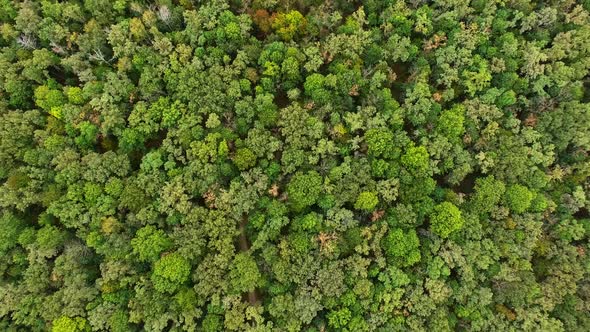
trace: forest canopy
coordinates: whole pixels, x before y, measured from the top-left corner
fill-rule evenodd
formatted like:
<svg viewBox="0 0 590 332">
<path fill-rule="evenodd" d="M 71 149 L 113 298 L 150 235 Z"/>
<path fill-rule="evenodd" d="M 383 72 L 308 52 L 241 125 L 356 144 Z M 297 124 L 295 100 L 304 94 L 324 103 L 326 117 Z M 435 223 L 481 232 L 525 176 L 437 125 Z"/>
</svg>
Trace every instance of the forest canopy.
<svg viewBox="0 0 590 332">
<path fill-rule="evenodd" d="M 590 0 L 432 0 L 66 0 L 0 0 L 0 331 L 206 331 L 311 331 L 590 331 Z"/>
</svg>

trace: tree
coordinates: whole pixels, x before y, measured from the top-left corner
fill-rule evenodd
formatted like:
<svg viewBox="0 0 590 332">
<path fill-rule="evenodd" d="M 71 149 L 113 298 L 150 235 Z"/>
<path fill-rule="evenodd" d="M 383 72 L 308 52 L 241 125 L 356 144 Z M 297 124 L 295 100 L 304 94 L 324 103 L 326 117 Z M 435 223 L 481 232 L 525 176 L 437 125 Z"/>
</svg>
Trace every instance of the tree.
<svg viewBox="0 0 590 332">
<path fill-rule="evenodd" d="M 526 211 L 531 205 L 532 199 L 533 201 L 534 194 L 525 187 L 519 184 L 515 184 L 508 187 L 505 193 L 504 198 L 505 203 L 513 212 L 518 213 L 522 213 Z"/>
<path fill-rule="evenodd" d="M 222 331 L 223 329 L 223 323 L 221 315 L 209 314 L 204 317 L 202 324 L 202 327 L 203 331 L 208 332 L 213 332 Z"/>
<path fill-rule="evenodd" d="M 87 322 L 84 318 L 78 317 L 71 318 L 66 316 L 62 316 L 54 321 L 52 325 L 52 332 L 80 332 L 91 331 L 91 329 Z"/>
<path fill-rule="evenodd" d="M 315 171 L 310 171 L 306 173 L 299 172 L 293 175 L 287 187 L 287 191 L 290 204 L 295 211 L 300 211 L 309 206 L 313 205 L 319 199 L 322 189 L 322 177 Z"/>
<path fill-rule="evenodd" d="M 436 130 L 441 134 L 449 139 L 456 139 L 464 133 L 464 115 L 465 109 L 461 106 L 456 106 L 452 108 L 453 109 L 442 111 L 439 117 L 437 126 Z"/>
<path fill-rule="evenodd" d="M 589 247 L 590 173 L 590 96 L 587 89 L 590 66 L 590 1 L 392 1 L 162 0 L 0 1 L 0 331 L 344 331 L 590 331 Z"/>
<path fill-rule="evenodd" d="M 420 241 L 417 234 L 414 229 L 406 231 L 399 228 L 396 228 L 389 231 L 387 235 L 384 239 L 384 249 L 389 258 L 397 265 L 401 267 L 411 266 L 417 263 L 421 260 L 421 254 L 419 249 L 420 245 Z"/>
<path fill-rule="evenodd" d="M 83 149 L 91 149 L 97 141 L 97 136 L 99 129 L 93 124 L 87 121 L 85 121 L 81 123 L 80 122 L 79 127 L 80 135 L 75 138 L 75 143 Z"/>
<path fill-rule="evenodd" d="M 137 230 L 135 237 L 130 241 L 134 252 L 138 255 L 140 261 L 154 262 L 158 260 L 161 253 L 169 249 L 172 245 L 172 243 L 163 230 L 154 228 L 156 227 L 149 225 Z"/>
<path fill-rule="evenodd" d="M 349 309 L 347 308 L 342 308 L 342 309 L 334 311 L 332 311 L 327 314 L 328 322 L 329 326 L 333 327 L 331 328 L 339 329 L 343 328 L 347 325 L 351 318 L 351 313 Z"/>
<path fill-rule="evenodd" d="M 54 108 L 62 106 L 67 101 L 64 95 L 61 90 L 51 88 L 47 85 L 41 85 L 35 89 L 34 93 L 35 103 L 45 111 L 49 111 Z"/>
<path fill-rule="evenodd" d="M 428 171 L 429 167 L 429 155 L 427 150 L 424 146 L 420 146 L 416 147 L 411 145 L 407 150 L 405 154 L 401 156 L 401 161 L 404 166 L 408 168 L 408 170 L 414 174 L 423 174 Z"/>
<path fill-rule="evenodd" d="M 461 229 L 464 224 L 464 220 L 458 207 L 449 202 L 444 202 L 435 206 L 430 216 L 430 228 L 432 232 L 443 238 L 447 238 L 451 234 Z"/>
<path fill-rule="evenodd" d="M 271 17 L 271 26 L 282 39 L 286 41 L 290 41 L 297 35 L 304 33 L 307 22 L 305 18 L 298 10 L 292 10 L 286 13 L 280 13 L 276 14 Z"/>
<path fill-rule="evenodd" d="M 2 230 L 0 233 L 0 253 L 5 254 L 11 249 L 17 245 L 19 233 L 23 230 L 24 226 L 21 220 L 9 212 L 4 212 L 0 217 L 0 227 Z"/>
<path fill-rule="evenodd" d="M 464 84 L 466 88 L 469 95 L 474 96 L 477 92 L 482 90 L 486 88 L 489 84 L 492 77 L 491 73 L 489 71 L 487 63 L 480 56 L 476 56 L 474 60 L 474 64 L 472 70 L 464 70 L 462 73 L 463 78 L 465 79 Z"/>
<path fill-rule="evenodd" d="M 505 187 L 504 183 L 500 181 L 495 179 L 494 176 L 488 176 L 488 177 L 476 179 L 475 186 L 474 188 L 475 192 L 472 198 L 472 202 L 474 206 L 476 211 L 481 213 L 485 213 L 489 212 L 501 201 L 505 191 Z"/>
<path fill-rule="evenodd" d="M 258 287 L 262 285 L 262 277 L 255 260 L 249 255 L 245 253 L 239 253 L 234 257 L 229 274 L 230 284 L 234 292 L 240 293 L 253 291 Z"/>
<path fill-rule="evenodd" d="M 367 143 L 369 149 L 369 153 L 375 156 L 385 155 L 386 156 L 390 154 L 393 149 L 394 141 L 394 135 L 389 130 L 385 129 L 378 128 L 374 128 L 368 130 L 365 134 L 365 139 Z"/>
<path fill-rule="evenodd" d="M 256 155 L 248 148 L 241 148 L 236 151 L 235 157 L 234 155 L 233 159 L 234 163 L 240 170 L 245 170 L 252 167 L 256 164 Z"/>
<path fill-rule="evenodd" d="M 187 260 L 178 253 L 174 252 L 164 256 L 155 262 L 153 272 L 151 278 L 155 289 L 160 292 L 167 293 L 174 293 L 181 285 L 187 281 L 191 271 L 191 265 Z"/>
<path fill-rule="evenodd" d="M 354 205 L 355 209 L 367 211 L 372 211 L 376 206 L 379 202 L 377 195 L 373 192 L 361 192 L 358 197 Z"/>
</svg>

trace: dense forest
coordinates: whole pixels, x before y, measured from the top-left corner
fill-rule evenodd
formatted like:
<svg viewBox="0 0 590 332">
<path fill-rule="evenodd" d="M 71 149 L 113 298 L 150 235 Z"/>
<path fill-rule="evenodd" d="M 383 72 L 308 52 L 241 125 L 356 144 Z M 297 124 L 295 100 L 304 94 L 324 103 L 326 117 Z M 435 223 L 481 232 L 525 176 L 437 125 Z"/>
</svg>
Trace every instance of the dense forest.
<svg viewBox="0 0 590 332">
<path fill-rule="evenodd" d="M 176 331 L 351 331 L 590 331 L 590 0 L 173 0 L 0 0 L 0 331 Z"/>
</svg>

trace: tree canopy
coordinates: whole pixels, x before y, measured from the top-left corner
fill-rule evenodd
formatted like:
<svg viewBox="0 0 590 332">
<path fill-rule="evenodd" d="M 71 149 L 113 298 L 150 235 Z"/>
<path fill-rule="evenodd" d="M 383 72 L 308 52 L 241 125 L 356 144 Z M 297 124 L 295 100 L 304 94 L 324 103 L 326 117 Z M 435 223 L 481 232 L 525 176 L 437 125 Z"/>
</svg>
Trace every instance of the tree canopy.
<svg viewBox="0 0 590 332">
<path fill-rule="evenodd" d="M 254 0 L 0 0 L 0 331 L 116 331 L 245 331 L 249 332 L 332 331 L 590 331 L 590 1 Z"/>
</svg>

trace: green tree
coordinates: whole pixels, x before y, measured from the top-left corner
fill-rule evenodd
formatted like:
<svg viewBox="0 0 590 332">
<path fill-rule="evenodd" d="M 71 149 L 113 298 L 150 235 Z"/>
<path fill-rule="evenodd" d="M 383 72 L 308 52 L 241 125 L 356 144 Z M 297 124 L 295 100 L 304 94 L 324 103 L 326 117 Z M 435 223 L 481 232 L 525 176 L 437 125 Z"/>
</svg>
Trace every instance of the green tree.
<svg viewBox="0 0 590 332">
<path fill-rule="evenodd" d="M 494 176 L 486 176 L 488 177 L 476 179 L 474 188 L 475 192 L 472 198 L 472 202 L 477 212 L 484 213 L 490 212 L 502 199 L 503 196 L 506 189 L 504 183 L 494 178 Z"/>
<path fill-rule="evenodd" d="M 12 214 L 8 212 L 4 212 L 0 217 L 0 227 L 2 230 L 0 233 L 0 253 L 5 254 L 17 244 L 18 236 L 21 231 L 24 227 L 22 221 Z"/>
<path fill-rule="evenodd" d="M 432 232 L 443 238 L 447 238 L 452 233 L 462 229 L 464 222 L 461 212 L 457 206 L 449 202 L 444 202 L 435 206 L 432 213 L 430 215 L 430 228 Z"/>
<path fill-rule="evenodd" d="M 374 128 L 368 130 L 365 134 L 365 139 L 367 143 L 369 149 L 369 153 L 375 156 L 387 155 L 391 151 L 393 150 L 394 138 L 393 134 L 387 129 L 378 128 Z"/>
<path fill-rule="evenodd" d="M 262 285 L 262 277 L 255 260 L 249 255 L 245 253 L 239 253 L 234 257 L 229 274 L 229 279 L 233 291 L 240 293 L 253 291 L 258 287 Z"/>
<path fill-rule="evenodd" d="M 163 230 L 157 229 L 153 226 L 149 225 L 138 230 L 135 236 L 131 241 L 134 253 L 138 255 L 140 261 L 154 262 L 158 260 L 161 253 L 169 249 L 172 245 L 172 243 Z"/>
<path fill-rule="evenodd" d="M 417 174 L 423 174 L 428 171 L 429 167 L 429 155 L 427 150 L 424 146 L 420 146 L 416 147 L 413 146 L 409 147 L 404 155 L 402 155 L 401 160 L 402 164 L 409 169 L 412 173 Z"/>
<path fill-rule="evenodd" d="M 81 123 L 80 122 L 79 127 L 80 135 L 75 138 L 75 141 L 77 145 L 84 149 L 89 149 L 93 147 L 97 140 L 97 136 L 99 129 L 93 124 L 87 121 L 85 121 Z"/>
<path fill-rule="evenodd" d="M 164 256 L 155 262 L 153 272 L 151 278 L 155 289 L 160 292 L 167 293 L 173 293 L 184 283 L 188 280 L 191 270 L 191 265 L 185 258 L 178 253 L 174 252 Z"/>
<path fill-rule="evenodd" d="M 456 139 L 464 133 L 464 115 L 465 109 L 461 106 L 456 106 L 451 109 L 443 111 L 440 115 L 438 121 L 436 131 L 442 135 L 450 139 Z"/>
<path fill-rule="evenodd" d="M 397 228 L 389 231 L 387 235 L 384 239 L 384 249 L 388 257 L 397 265 L 402 267 L 411 266 L 417 263 L 421 260 L 420 245 L 420 241 L 415 230 L 411 229 L 412 230 L 405 231 L 399 228 Z"/>
<path fill-rule="evenodd" d="M 49 111 L 53 108 L 61 106 L 66 103 L 66 98 L 61 91 L 56 89 L 52 89 L 46 85 L 41 85 L 35 89 L 34 93 L 35 103 L 45 111 Z"/>
<path fill-rule="evenodd" d="M 296 35 L 304 33 L 307 22 L 305 18 L 298 10 L 292 10 L 286 13 L 279 13 L 271 19 L 272 21 L 271 26 L 280 37 L 284 40 L 289 41 L 293 39 Z"/>
<path fill-rule="evenodd" d="M 530 207 L 534 197 L 534 195 L 527 187 L 517 184 L 508 187 L 505 192 L 504 199 L 505 204 L 515 213 L 522 213 L 526 211 Z"/>
<path fill-rule="evenodd" d="M 349 309 L 347 308 L 342 308 L 342 309 L 329 312 L 327 315 L 328 321 L 328 325 L 336 329 L 341 329 L 345 327 L 347 325 L 351 318 L 351 313 Z"/>
<path fill-rule="evenodd" d="M 76 317 L 72 318 L 66 316 L 62 316 L 54 321 L 52 325 L 52 332 L 82 332 L 91 331 L 91 328 L 85 318 L 80 317 Z"/>
<path fill-rule="evenodd" d="M 358 197 L 354 205 L 355 209 L 367 211 L 371 211 L 376 207 L 379 202 L 377 195 L 373 192 L 361 192 Z"/>
<path fill-rule="evenodd" d="M 0 1 L 0 331 L 324 331 L 590 331 L 589 249 L 590 101 L 588 75 L 590 68 L 590 1 L 418 1 L 136 0 Z"/>
<path fill-rule="evenodd" d="M 287 191 L 290 204 L 295 211 L 300 211 L 307 207 L 312 205 L 317 201 L 321 194 L 323 181 L 321 176 L 315 171 L 310 171 L 306 173 L 299 172 L 294 174 L 287 186 Z"/>
<path fill-rule="evenodd" d="M 237 150 L 233 159 L 234 164 L 241 170 L 245 170 L 250 168 L 254 166 L 256 163 L 256 155 L 248 148 L 241 148 Z"/>
</svg>

